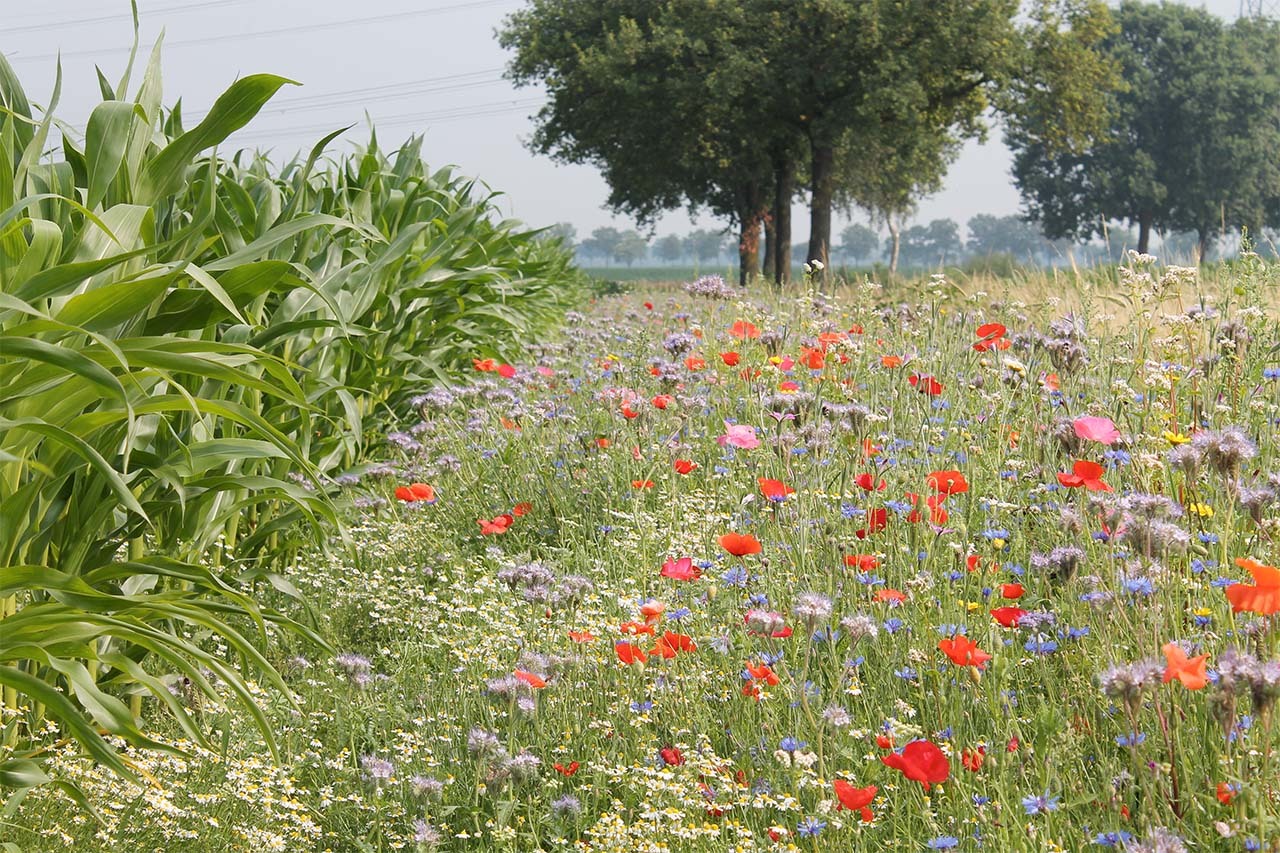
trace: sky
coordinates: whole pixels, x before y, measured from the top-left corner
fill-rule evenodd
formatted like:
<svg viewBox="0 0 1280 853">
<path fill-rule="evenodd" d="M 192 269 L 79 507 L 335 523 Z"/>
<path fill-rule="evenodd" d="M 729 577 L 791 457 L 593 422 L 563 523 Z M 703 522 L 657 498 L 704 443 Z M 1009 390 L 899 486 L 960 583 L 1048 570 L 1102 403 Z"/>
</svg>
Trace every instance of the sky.
<svg viewBox="0 0 1280 853">
<path fill-rule="evenodd" d="M 502 212 L 537 227 L 569 221 L 583 238 L 597 226 L 633 227 L 603 208 L 608 188 L 593 167 L 560 165 L 525 148 L 542 95 L 535 88 L 516 89 L 501 77 L 509 57 L 493 36 L 505 17 L 523 5 L 521 0 L 368 0 L 355 4 L 335 0 L 139 0 L 143 49 L 140 64 L 163 31 L 164 102 L 182 99 L 184 116 L 197 118 L 236 77 L 267 71 L 303 84 L 284 88 L 256 119 L 221 146 L 224 154 L 240 147 L 260 147 L 282 161 L 334 129 L 357 123 L 342 139 L 367 140 L 366 117 L 373 119 L 381 146 L 391 149 L 412 133 L 424 134 L 424 156 L 433 167 L 452 165 L 502 194 L 494 200 Z M 125 71 L 133 31 L 127 0 L 46 0 L 6 14 L 0 45 L 34 103 L 47 104 L 54 85 L 58 55 L 62 58 L 63 88 L 55 116 L 80 129 L 99 98 L 95 64 L 114 85 Z M 962 224 L 977 213 L 1004 215 L 1019 212 L 1019 198 L 1009 174 L 1011 159 L 996 127 L 985 144 L 970 141 L 950 171 L 943 191 L 921 202 L 916 222 L 949 217 Z M 682 210 L 660 219 L 656 235 L 724 226 L 709 217 L 693 220 Z M 1237 14 L 1242 0 L 1197 0 L 1189 3 L 1229 19 Z M 807 209 L 798 204 L 793 214 L 795 239 L 807 238 Z M 836 216 L 835 231 L 864 216 Z"/>
</svg>

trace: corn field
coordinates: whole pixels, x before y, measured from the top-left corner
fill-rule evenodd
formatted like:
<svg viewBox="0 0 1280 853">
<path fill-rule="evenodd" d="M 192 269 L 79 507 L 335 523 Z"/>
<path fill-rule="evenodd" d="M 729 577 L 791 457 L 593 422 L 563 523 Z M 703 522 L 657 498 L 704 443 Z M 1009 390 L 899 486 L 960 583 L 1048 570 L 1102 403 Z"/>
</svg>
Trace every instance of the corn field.
<svg viewBox="0 0 1280 853">
<path fill-rule="evenodd" d="M 133 87 L 134 65 L 115 86 L 100 75 L 102 94 L 81 139 L 56 114 L 61 75 L 45 110 L 34 109 L 10 65 L 0 57 L 0 621 L 0 683 L 3 687 L 3 742 L 12 757 L 0 764 L 0 787 L 21 792 L 51 782 L 92 810 L 74 784 L 47 776 L 39 749 L 24 749 L 49 720 L 89 758 L 131 780 L 139 771 L 111 742 L 174 751 L 144 734 L 140 719 L 144 696 L 165 708 L 193 743 L 208 747 L 208 733 L 179 698 L 183 690 L 213 696 L 218 682 L 235 695 L 274 753 L 272 731 L 250 689 L 253 682 L 289 693 L 259 646 L 268 632 L 289 631 L 322 649 L 326 642 L 304 619 L 261 606 L 254 590 L 269 585 L 293 597 L 297 590 L 275 572 L 284 557 L 315 541 L 341 541 L 339 483 L 362 470 L 375 435 L 410 409 L 409 399 L 452 365 L 474 357 L 509 358 L 559 315 L 579 284 L 565 248 L 498 216 L 487 190 L 448 171 L 427 169 L 417 139 L 394 152 L 381 151 L 375 137 L 349 155 L 326 154 L 341 130 L 321 139 L 307 156 L 280 165 L 246 151 L 223 157 L 215 149 L 291 81 L 265 73 L 235 80 L 198 124 L 186 129 L 180 108 L 165 108 L 158 44 Z"/>
</svg>

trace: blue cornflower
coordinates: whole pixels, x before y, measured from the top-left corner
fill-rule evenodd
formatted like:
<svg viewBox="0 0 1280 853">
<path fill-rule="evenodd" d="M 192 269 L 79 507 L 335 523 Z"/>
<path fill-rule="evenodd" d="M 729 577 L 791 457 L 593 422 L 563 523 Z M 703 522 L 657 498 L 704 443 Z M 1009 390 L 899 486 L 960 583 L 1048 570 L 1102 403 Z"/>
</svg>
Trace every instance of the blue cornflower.
<svg viewBox="0 0 1280 853">
<path fill-rule="evenodd" d="M 1262 372 L 1262 376 L 1264 380 L 1275 380 L 1280 379 L 1280 367 L 1265 367 Z"/>
<path fill-rule="evenodd" d="M 1024 645 L 1024 649 L 1029 652 L 1042 655 L 1047 655 L 1057 651 L 1059 646 L 1057 642 L 1042 635 L 1037 636 L 1027 640 Z"/>
<path fill-rule="evenodd" d="M 1126 591 L 1132 595 L 1137 596 L 1151 596 L 1154 592 L 1154 586 L 1150 579 L 1140 577 L 1126 580 L 1124 586 Z"/>
<path fill-rule="evenodd" d="M 1060 797 L 1051 796 L 1047 789 L 1043 795 L 1031 795 L 1024 797 L 1021 801 L 1027 815 L 1036 815 L 1045 814 L 1057 809 Z"/>
<path fill-rule="evenodd" d="M 670 620 L 678 621 L 691 615 L 692 611 L 687 607 L 680 607 L 667 614 L 667 618 Z"/>
<path fill-rule="evenodd" d="M 903 669 L 893 671 L 895 676 L 908 681 L 915 681 L 918 677 L 918 673 L 913 669 L 909 667 L 904 667 Z"/>
<path fill-rule="evenodd" d="M 865 515 L 865 510 L 848 503 L 841 503 L 841 513 L 844 519 L 851 519 Z"/>
<path fill-rule="evenodd" d="M 1115 742 L 1120 746 L 1125 747 L 1130 747 L 1140 745 L 1145 741 L 1146 737 L 1145 733 L 1137 732 L 1133 732 L 1126 735 L 1120 735 L 1115 738 Z"/>
<path fill-rule="evenodd" d="M 893 617 L 888 619 L 883 623 L 883 627 L 886 632 L 891 634 L 896 632 L 902 628 L 905 623 L 899 618 Z"/>
<path fill-rule="evenodd" d="M 780 749 L 787 752 L 795 752 L 804 748 L 807 744 L 791 736 L 788 736 L 781 739 L 779 746 Z"/>
<path fill-rule="evenodd" d="M 827 825 L 826 822 L 813 817 L 808 817 L 800 821 L 797 827 L 797 834 L 802 837 L 817 838 Z"/>
<path fill-rule="evenodd" d="M 748 572 L 742 566 L 734 566 L 727 570 L 722 577 L 725 584 L 729 586 L 745 587 L 749 578 Z"/>
<path fill-rule="evenodd" d="M 1120 845 L 1125 844 L 1133 838 L 1132 834 L 1121 830 L 1105 832 L 1098 833 L 1093 839 L 1093 843 L 1105 847 L 1117 847 Z"/>
<path fill-rule="evenodd" d="M 954 836 L 939 836 L 930 840 L 927 844 L 929 849 L 938 850 L 948 850 L 958 847 L 959 843 L 959 839 Z"/>
<path fill-rule="evenodd" d="M 654 706 L 654 702 L 645 700 L 647 701 L 638 701 L 630 703 L 630 709 L 635 712 L 640 713 L 645 713 L 652 710 Z"/>
</svg>

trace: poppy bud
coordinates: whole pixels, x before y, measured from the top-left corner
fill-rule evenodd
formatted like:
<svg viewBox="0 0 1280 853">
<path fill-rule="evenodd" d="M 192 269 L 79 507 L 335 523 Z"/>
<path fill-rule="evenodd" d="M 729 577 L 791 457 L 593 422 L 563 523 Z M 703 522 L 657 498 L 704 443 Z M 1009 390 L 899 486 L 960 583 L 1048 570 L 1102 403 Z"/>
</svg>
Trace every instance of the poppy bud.
<svg viewBox="0 0 1280 853">
<path fill-rule="evenodd" d="M 713 600 L 717 597 L 718 591 L 717 585 L 713 584 L 707 588 L 706 595 L 709 600 Z"/>
</svg>

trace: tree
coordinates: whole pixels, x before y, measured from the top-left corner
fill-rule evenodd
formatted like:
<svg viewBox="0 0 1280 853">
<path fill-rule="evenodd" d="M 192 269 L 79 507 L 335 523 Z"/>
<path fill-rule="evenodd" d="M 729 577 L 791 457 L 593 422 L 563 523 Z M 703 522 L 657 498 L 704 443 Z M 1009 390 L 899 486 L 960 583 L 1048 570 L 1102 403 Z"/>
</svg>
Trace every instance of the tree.
<svg viewBox="0 0 1280 853">
<path fill-rule="evenodd" d="M 622 239 L 622 234 L 618 229 L 611 227 L 601 227 L 592 231 L 591 236 L 580 244 L 580 250 L 586 255 L 604 259 L 607 263 L 614 258 L 618 246 Z"/>
<path fill-rule="evenodd" d="M 968 235 L 967 248 L 971 254 L 986 256 L 997 254 L 1007 254 L 1023 260 L 1029 259 L 1041 254 L 1048 248 L 1044 235 L 1036 225 L 1016 215 L 998 217 L 990 214 L 977 214 L 967 222 Z"/>
<path fill-rule="evenodd" d="M 658 239 L 654 245 L 654 251 L 658 258 L 667 263 L 673 263 L 677 262 L 685 257 L 685 243 L 679 236 L 672 234 Z"/>
<path fill-rule="evenodd" d="M 649 244 L 646 238 L 634 230 L 629 230 L 621 235 L 613 250 L 612 257 L 617 261 L 625 264 L 629 267 L 633 266 L 635 262 L 644 258 L 648 251 Z"/>
<path fill-rule="evenodd" d="M 516 52 L 507 74 L 518 85 L 542 85 L 548 97 L 529 147 L 563 162 L 594 164 L 610 186 L 609 207 L 647 224 L 664 211 L 686 206 L 694 214 L 702 207 L 739 225 L 741 281 L 759 270 L 759 233 L 772 199 L 775 147 L 768 129 L 752 124 L 740 105 L 752 101 L 757 71 L 739 54 L 723 49 L 731 32 L 749 27 L 744 10 L 734 5 L 707 4 L 698 0 L 600 0 L 588 4 L 569 0 L 535 0 L 508 18 L 499 35 L 501 45 Z"/>
<path fill-rule="evenodd" d="M 545 229 L 543 233 L 548 240 L 560 239 L 566 246 L 571 247 L 575 245 L 577 237 L 577 232 L 576 228 L 572 223 L 563 222 L 552 225 Z"/>
<path fill-rule="evenodd" d="M 876 232 L 866 225 L 857 223 L 848 225 L 841 233 L 840 251 L 843 256 L 857 262 L 869 259 L 876 253 L 880 243 L 880 239 Z"/>
<path fill-rule="evenodd" d="M 692 232 L 688 235 L 685 242 L 687 253 L 700 263 L 716 260 L 724 250 L 726 240 L 723 232 L 701 229 Z"/>
<path fill-rule="evenodd" d="M 933 267 L 956 261 L 964 248 L 959 235 L 959 225 L 952 219 L 939 219 L 931 221 L 927 226 L 916 225 L 907 230 L 902 236 L 901 256 L 903 264 L 909 267 Z"/>
<path fill-rule="evenodd" d="M 837 202 L 846 209 L 856 205 L 868 211 L 872 221 L 885 227 L 889 233 L 885 251 L 891 275 L 898 269 L 903 222 L 914 213 L 918 199 L 940 189 L 948 166 L 958 154 L 961 142 L 945 133 L 907 133 L 895 139 L 884 139 L 861 146 L 859 150 L 846 149 L 838 160 L 842 164 Z"/>
<path fill-rule="evenodd" d="M 1123 220 L 1138 228 L 1137 250 L 1147 253 L 1153 229 L 1196 231 L 1202 258 L 1219 226 L 1259 228 L 1280 204 L 1280 166 L 1274 153 L 1280 148 L 1280 34 L 1276 22 L 1244 20 L 1230 26 L 1203 10 L 1180 5 L 1124 2 L 1116 12 L 1117 29 L 1102 44 L 1126 84 L 1109 95 L 1104 131 L 1077 151 L 1053 150 L 1040 132 L 1045 128 L 1030 123 L 1011 129 L 1006 140 L 1015 153 L 1014 175 L 1030 214 L 1051 237 L 1100 235 L 1110 220 Z"/>
</svg>

